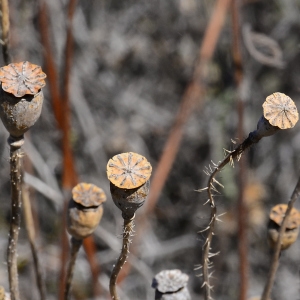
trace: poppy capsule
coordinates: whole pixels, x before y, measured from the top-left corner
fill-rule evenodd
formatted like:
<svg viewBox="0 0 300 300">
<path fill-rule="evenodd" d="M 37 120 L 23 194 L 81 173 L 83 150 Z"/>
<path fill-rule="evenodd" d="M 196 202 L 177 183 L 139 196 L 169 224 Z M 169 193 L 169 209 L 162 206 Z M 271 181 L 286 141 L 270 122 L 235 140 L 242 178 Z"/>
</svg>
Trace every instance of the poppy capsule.
<svg viewBox="0 0 300 300">
<path fill-rule="evenodd" d="M 164 270 L 159 273 L 154 277 L 152 282 L 152 286 L 156 291 L 155 295 L 155 299 L 164 299 L 185 300 L 190 300 L 191 298 L 189 292 L 187 288 L 187 284 L 189 277 L 187 274 L 183 273 L 178 269 L 172 270 Z"/>
<path fill-rule="evenodd" d="M 149 193 L 150 184 L 149 179 L 151 175 L 152 167 L 145 157 L 135 153 L 131 152 L 127 153 L 118 154 L 108 161 L 107 168 L 107 175 L 110 182 L 110 189 L 113 200 L 115 204 L 122 212 L 125 219 L 129 219 L 132 218 L 136 210 L 143 205 Z"/>
<path fill-rule="evenodd" d="M 269 217 L 268 230 L 268 240 L 270 247 L 274 249 L 278 240 L 279 233 L 287 208 L 287 204 L 281 204 L 274 206 L 271 210 Z M 284 250 L 290 247 L 296 240 L 298 236 L 299 232 L 299 226 L 300 222 L 299 213 L 297 209 L 293 208 L 288 218 L 287 223 L 286 229 L 283 235 L 281 246 L 281 250 Z"/>
<path fill-rule="evenodd" d="M 24 62 L 10 64 L 1 68 L 0 69 L 0 80 L 2 89 L 0 91 L 0 116 L 5 127 L 12 136 L 19 137 L 23 135 L 29 128 L 35 124 L 41 113 L 42 106 L 44 97 L 41 88 L 45 86 L 45 82 L 46 74 L 42 72 L 41 67 L 26 61 Z"/>
<path fill-rule="evenodd" d="M 92 234 L 98 225 L 101 219 L 103 214 L 103 210 L 102 203 L 106 201 L 106 196 L 102 189 L 92 184 L 84 183 L 80 183 L 73 188 L 72 193 L 72 198 L 69 203 L 67 217 L 68 222 L 67 227 L 68 232 L 76 239 L 83 239 Z"/>
</svg>

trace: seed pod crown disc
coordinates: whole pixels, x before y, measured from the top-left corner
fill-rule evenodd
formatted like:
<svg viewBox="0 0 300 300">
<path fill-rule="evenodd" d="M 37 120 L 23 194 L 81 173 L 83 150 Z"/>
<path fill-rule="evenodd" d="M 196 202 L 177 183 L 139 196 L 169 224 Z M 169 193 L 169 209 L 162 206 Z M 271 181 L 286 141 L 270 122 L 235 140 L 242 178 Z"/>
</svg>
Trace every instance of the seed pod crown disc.
<svg viewBox="0 0 300 300">
<path fill-rule="evenodd" d="M 72 190 L 72 197 L 75 202 L 81 204 L 81 205 L 86 207 L 97 206 L 101 205 L 102 203 L 106 201 L 106 196 L 103 190 L 95 185 L 94 184 L 82 183 L 77 184 Z"/>
<path fill-rule="evenodd" d="M 152 170 L 151 164 L 147 160 L 145 157 L 136 153 L 130 152 L 116 155 L 109 160 L 107 166 L 107 176 L 110 181 L 116 186 L 123 189 L 133 189 L 138 187 L 142 185 L 150 178 Z"/>
<path fill-rule="evenodd" d="M 45 82 L 46 74 L 42 72 L 41 67 L 26 61 L 18 63 L 12 63 L 4 67 L 0 68 L 0 80 L 2 84 L 2 89 L 7 92 L 12 94 L 16 97 L 21 97 L 27 94 L 31 95 L 35 95 L 41 88 L 45 86 Z"/>
<path fill-rule="evenodd" d="M 281 129 L 286 129 L 294 127 L 298 120 L 299 116 L 296 105 L 291 98 L 286 95 L 282 93 L 276 92 L 266 98 L 266 100 L 263 104 L 264 117 L 269 121 L 271 125 L 279 127 Z"/>
<path fill-rule="evenodd" d="M 272 208 L 270 213 L 269 218 L 273 221 L 278 225 L 281 226 L 285 213 L 287 209 L 287 204 L 278 204 Z M 300 218 L 299 211 L 296 209 L 294 207 L 289 215 L 287 225 L 287 229 L 292 229 L 297 228 L 300 224 Z"/>
</svg>

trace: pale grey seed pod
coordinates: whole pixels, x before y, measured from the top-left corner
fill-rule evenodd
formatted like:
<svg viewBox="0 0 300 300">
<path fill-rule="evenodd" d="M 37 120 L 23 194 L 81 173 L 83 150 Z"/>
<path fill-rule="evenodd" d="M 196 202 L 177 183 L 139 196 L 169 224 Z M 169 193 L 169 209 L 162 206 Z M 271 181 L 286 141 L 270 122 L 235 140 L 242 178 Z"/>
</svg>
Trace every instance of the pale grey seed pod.
<svg viewBox="0 0 300 300">
<path fill-rule="evenodd" d="M 177 269 L 172 270 L 166 270 L 162 271 L 155 276 L 152 282 L 152 286 L 156 291 L 155 296 L 155 300 L 161 299 L 162 300 L 190 300 L 191 298 L 189 292 L 187 288 L 188 278 L 189 278 L 187 274 L 183 273 Z"/>
</svg>

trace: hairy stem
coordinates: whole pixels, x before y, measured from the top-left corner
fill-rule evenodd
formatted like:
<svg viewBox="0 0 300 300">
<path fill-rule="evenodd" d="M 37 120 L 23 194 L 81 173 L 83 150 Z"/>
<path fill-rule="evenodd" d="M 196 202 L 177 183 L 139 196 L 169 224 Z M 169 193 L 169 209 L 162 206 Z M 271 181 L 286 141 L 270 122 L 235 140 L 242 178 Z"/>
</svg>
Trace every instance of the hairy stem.
<svg viewBox="0 0 300 300">
<path fill-rule="evenodd" d="M 124 218 L 123 243 L 121 253 L 119 257 L 117 262 L 114 267 L 110 278 L 110 286 L 109 284 L 110 292 L 111 296 L 113 300 L 120 300 L 120 299 L 117 293 L 116 287 L 116 283 L 118 275 L 126 261 L 128 257 L 129 252 L 129 248 L 133 231 L 134 223 L 134 216 L 133 217 L 129 219 Z"/>
<path fill-rule="evenodd" d="M 250 133 L 247 139 L 234 150 L 229 153 L 215 168 L 211 174 L 208 181 L 207 188 L 206 188 L 208 193 L 209 201 L 211 208 L 210 220 L 208 225 L 206 229 L 207 231 L 207 235 L 205 243 L 203 247 L 202 259 L 203 271 L 203 286 L 205 289 L 205 300 L 211 300 L 211 293 L 212 287 L 209 280 L 209 269 L 211 266 L 210 257 L 214 255 L 209 253 L 211 245 L 214 229 L 217 209 L 216 208 L 213 196 L 214 196 L 212 192 L 216 190 L 215 185 L 217 182 L 214 177 L 231 161 L 233 164 L 234 159 L 240 160 L 239 159 L 243 152 L 253 144 L 258 142 L 258 140 L 252 138 L 252 133 Z"/>
<path fill-rule="evenodd" d="M 262 295 L 261 300 L 269 300 L 276 273 L 279 263 L 279 258 L 280 256 L 282 239 L 285 232 L 289 214 L 292 210 L 294 204 L 297 199 L 299 198 L 300 194 L 300 176 L 290 199 L 288 203 L 288 207 L 285 214 L 279 233 L 278 240 L 273 254 L 269 272 L 267 281 Z"/>
<path fill-rule="evenodd" d="M 70 299 L 70 292 L 71 284 L 73 276 L 75 266 L 75 262 L 77 257 L 77 255 L 82 244 L 82 240 L 79 240 L 72 237 L 71 240 L 71 257 L 68 266 L 66 284 L 64 294 L 64 298 L 65 300 Z"/>
<path fill-rule="evenodd" d="M 17 245 L 20 226 L 21 217 L 22 183 L 22 159 L 23 153 L 21 147 L 24 143 L 24 136 L 17 138 L 10 136 L 8 140 L 8 143 L 10 147 L 10 169 L 11 191 L 11 216 L 9 236 L 7 252 L 7 261 L 10 290 L 12 300 L 20 300 L 18 282 L 17 257 Z"/>
<path fill-rule="evenodd" d="M 28 189 L 24 184 L 22 190 L 23 195 L 22 199 L 23 199 L 24 214 L 25 220 L 25 224 L 31 249 L 32 254 L 34 263 L 35 274 L 36 276 L 37 286 L 39 291 L 40 297 L 41 300 L 46 300 L 46 291 L 44 279 L 40 264 L 38 255 L 38 251 L 35 242 L 35 235 L 36 237 L 33 218 L 32 213 L 31 205 L 29 197 L 29 193 Z"/>
</svg>

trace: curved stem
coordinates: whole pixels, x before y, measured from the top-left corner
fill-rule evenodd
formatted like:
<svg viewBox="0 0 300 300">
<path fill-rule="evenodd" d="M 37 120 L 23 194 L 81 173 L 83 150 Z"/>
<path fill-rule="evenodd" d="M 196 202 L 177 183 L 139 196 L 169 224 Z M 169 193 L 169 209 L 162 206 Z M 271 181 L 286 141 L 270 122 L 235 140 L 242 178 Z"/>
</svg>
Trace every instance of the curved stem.
<svg viewBox="0 0 300 300">
<path fill-rule="evenodd" d="M 109 284 L 110 292 L 111 296 L 113 300 L 120 300 L 119 296 L 118 296 L 116 288 L 116 284 L 117 278 L 119 273 L 126 261 L 128 257 L 130 242 L 131 244 L 131 238 L 133 231 L 134 224 L 134 220 L 135 214 L 132 218 L 128 219 L 124 218 L 123 243 L 121 253 L 119 257 L 117 262 L 114 267 L 110 278 L 110 286 Z"/>
<path fill-rule="evenodd" d="M 64 294 L 64 298 L 65 300 L 69 299 L 70 295 L 70 291 L 74 270 L 76 258 L 83 241 L 81 240 L 76 239 L 72 237 L 71 240 L 71 257 L 68 266 L 66 284 Z"/>
<path fill-rule="evenodd" d="M 213 235 L 217 209 L 214 200 L 213 195 L 213 191 L 216 190 L 214 183 L 218 183 L 216 182 L 215 177 L 219 171 L 221 171 L 227 164 L 235 159 L 239 160 L 240 157 L 244 151 L 252 145 L 259 141 L 254 138 L 251 132 L 247 139 L 234 150 L 227 155 L 215 168 L 211 174 L 209 178 L 208 183 L 206 188 L 208 193 L 209 201 L 211 208 L 210 220 L 208 225 L 206 229 L 208 231 L 205 243 L 203 246 L 202 260 L 203 270 L 203 287 L 205 287 L 205 300 L 211 299 L 211 294 L 212 286 L 210 285 L 209 278 L 210 277 L 208 269 L 211 267 L 210 258 L 214 255 L 209 253 Z"/>
<path fill-rule="evenodd" d="M 273 254 L 270 268 L 267 281 L 262 295 L 261 300 L 269 300 L 276 273 L 279 263 L 279 258 L 280 256 L 282 239 L 285 232 L 289 214 L 292 210 L 294 204 L 297 199 L 300 195 L 300 176 L 290 199 L 288 203 L 288 207 L 285 214 L 279 233 L 278 240 L 276 244 L 275 249 Z"/>
<path fill-rule="evenodd" d="M 20 300 L 18 282 L 17 257 L 17 245 L 19 233 L 21 217 L 22 177 L 23 173 L 22 166 L 22 159 L 23 153 L 21 149 L 22 145 L 24 144 L 24 140 L 23 136 L 17 138 L 10 136 L 8 140 L 8 143 L 10 147 L 10 170 L 11 192 L 11 216 L 9 236 L 7 252 L 7 257 L 8 273 L 10 289 L 11 297 L 12 300 Z"/>
</svg>

